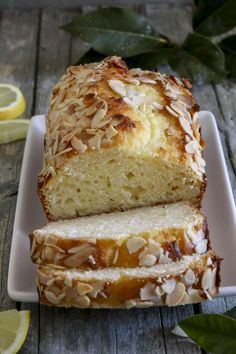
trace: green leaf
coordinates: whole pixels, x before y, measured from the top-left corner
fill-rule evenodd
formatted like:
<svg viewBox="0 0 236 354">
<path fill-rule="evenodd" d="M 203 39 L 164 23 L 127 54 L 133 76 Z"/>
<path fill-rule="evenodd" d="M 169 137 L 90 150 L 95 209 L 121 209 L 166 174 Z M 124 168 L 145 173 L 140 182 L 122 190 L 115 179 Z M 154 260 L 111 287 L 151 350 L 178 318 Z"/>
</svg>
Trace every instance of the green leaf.
<svg viewBox="0 0 236 354">
<path fill-rule="evenodd" d="M 97 52 L 92 49 L 90 49 L 77 61 L 75 65 L 78 65 L 87 63 L 98 62 L 104 59 L 106 56 L 101 54 Z"/>
<path fill-rule="evenodd" d="M 193 20 L 193 27 L 195 31 L 204 35 L 209 36 L 213 36 L 221 34 L 228 31 L 236 26 L 236 0 L 198 0 L 196 12 L 194 13 Z"/>
<path fill-rule="evenodd" d="M 131 58 L 130 62 L 132 66 L 138 66 L 142 68 L 151 70 L 156 69 L 156 67 L 162 64 L 169 64 L 173 70 L 181 76 L 189 79 L 196 84 L 204 84 L 212 82 L 217 82 L 226 76 L 226 72 L 224 68 L 224 55 L 220 48 L 215 44 L 214 44 L 207 38 L 199 34 L 191 33 L 187 38 L 182 47 L 167 48 L 163 48 Z"/>
<path fill-rule="evenodd" d="M 90 12 L 84 15 L 79 15 L 70 23 L 61 27 L 62 29 L 80 37 L 83 40 L 91 44 L 92 48 L 99 53 L 106 55 L 118 55 L 123 57 L 127 57 L 146 52 L 169 43 L 168 39 L 164 36 L 155 33 L 154 29 L 144 17 L 127 8 L 110 7 L 99 10 Z"/>
<path fill-rule="evenodd" d="M 231 317 L 231 318 L 236 320 L 236 306 L 234 307 L 233 308 L 229 310 L 224 313 L 225 316 Z"/>
<path fill-rule="evenodd" d="M 223 315 L 215 314 L 201 314 L 193 316 L 181 321 L 179 325 L 186 334 L 195 342 L 202 348 L 207 351 L 217 354 L 236 354 L 236 321 L 230 318 Z"/>
<path fill-rule="evenodd" d="M 236 78 L 236 35 L 232 35 L 222 40 L 218 45 L 220 46 L 224 53 L 225 54 L 226 68 L 229 72 L 229 76 L 235 78 Z"/>
</svg>

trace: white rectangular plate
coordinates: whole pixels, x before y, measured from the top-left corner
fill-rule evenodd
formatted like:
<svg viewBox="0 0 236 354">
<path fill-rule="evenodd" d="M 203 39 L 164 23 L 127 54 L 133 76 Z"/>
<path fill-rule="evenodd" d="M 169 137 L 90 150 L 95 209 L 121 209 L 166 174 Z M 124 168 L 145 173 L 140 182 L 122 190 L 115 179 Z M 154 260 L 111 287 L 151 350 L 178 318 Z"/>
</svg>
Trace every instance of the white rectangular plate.
<svg viewBox="0 0 236 354">
<path fill-rule="evenodd" d="M 36 116 L 32 118 L 26 142 L 22 167 L 19 188 L 13 233 L 8 276 L 8 292 L 10 297 L 17 301 L 35 302 L 38 298 L 35 282 L 35 276 L 36 266 L 31 262 L 30 255 L 30 244 L 28 235 L 33 230 L 46 224 L 46 218 L 42 209 L 40 201 L 37 194 L 37 175 L 42 166 L 44 133 L 45 129 L 44 116 Z M 236 262 L 235 258 L 236 252 L 236 217 L 235 206 L 232 193 L 219 135 L 214 117 L 212 113 L 203 110 L 200 114 L 200 121 L 204 138 L 206 142 L 206 147 L 204 155 L 207 163 L 207 170 L 208 184 L 203 203 L 203 209 L 207 215 L 210 232 L 211 243 L 217 254 L 223 258 L 221 275 L 222 279 L 220 291 L 219 295 L 236 295 Z"/>
</svg>

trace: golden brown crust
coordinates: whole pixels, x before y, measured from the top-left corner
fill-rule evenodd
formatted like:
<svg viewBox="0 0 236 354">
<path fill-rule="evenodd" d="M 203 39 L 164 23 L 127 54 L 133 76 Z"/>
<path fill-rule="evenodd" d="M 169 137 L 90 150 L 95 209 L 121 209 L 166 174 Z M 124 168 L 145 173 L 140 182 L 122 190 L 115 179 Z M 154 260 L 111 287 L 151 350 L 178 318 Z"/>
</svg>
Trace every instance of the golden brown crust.
<svg viewBox="0 0 236 354">
<path fill-rule="evenodd" d="M 68 68 L 65 74 L 54 88 L 52 93 L 50 107 L 46 118 L 45 163 L 39 179 L 41 189 L 49 177 L 54 175 L 57 171 L 71 156 L 95 149 L 108 148 L 125 145 L 124 138 L 129 135 L 131 140 L 137 138 L 144 128 L 142 124 L 143 113 L 160 114 L 168 120 L 173 127 L 166 133 L 169 139 L 168 143 L 175 145 L 174 154 L 176 149 L 181 151 L 180 160 L 186 160 L 188 154 L 192 159 L 197 154 L 201 159 L 202 140 L 198 123 L 194 117 L 199 108 L 196 104 L 193 97 L 180 80 L 172 76 L 168 77 L 153 72 L 143 71 L 139 69 L 128 70 L 127 66 L 119 57 L 109 57 L 100 63 L 87 64 Z M 190 146 L 191 152 L 185 151 L 185 147 L 191 140 L 196 141 L 195 146 Z M 197 164 L 201 167 L 201 162 L 199 158 Z M 146 98 L 141 96 L 147 92 Z M 94 117 L 99 111 L 99 116 Z M 181 115 L 181 121 L 177 121 Z M 175 131 L 174 137 L 171 131 Z"/>
</svg>

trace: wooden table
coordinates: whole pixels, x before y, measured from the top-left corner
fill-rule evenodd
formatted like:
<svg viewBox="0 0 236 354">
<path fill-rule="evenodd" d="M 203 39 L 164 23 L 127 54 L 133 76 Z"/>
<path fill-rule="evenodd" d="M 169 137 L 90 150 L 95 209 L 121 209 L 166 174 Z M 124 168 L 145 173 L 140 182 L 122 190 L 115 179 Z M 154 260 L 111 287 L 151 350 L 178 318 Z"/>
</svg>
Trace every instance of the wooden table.
<svg viewBox="0 0 236 354">
<path fill-rule="evenodd" d="M 23 303 L 15 303 L 7 295 L 7 282 L 9 255 L 20 171 L 24 145 L 24 140 L 9 144 L 0 146 L 0 226 L 1 230 L 0 241 L 0 310 L 15 308 L 31 310 L 31 322 L 29 332 L 21 353 L 41 353 L 45 354 L 56 353 L 113 353 L 149 353 L 167 353 L 171 354 L 184 353 L 200 354 L 201 350 L 194 344 L 187 340 L 179 338 L 171 334 L 171 329 L 182 319 L 195 313 L 206 312 L 223 312 L 236 305 L 236 297 L 220 298 L 197 305 L 187 305 L 182 307 L 121 310 L 112 311 L 106 310 L 88 310 L 51 308 L 37 304 Z M 78 39 L 72 39 L 70 35 L 58 29 L 60 25 L 67 23 L 73 16 L 82 11 L 91 10 L 95 6 L 72 7 L 83 1 L 68 1 L 68 9 L 32 8 L 32 1 L 15 2 L 21 9 L 3 9 L 10 4 L 14 5 L 14 1 L 0 0 L 0 81 L 19 85 L 24 93 L 27 103 L 27 109 L 24 116 L 29 118 L 34 114 L 45 113 L 50 90 L 68 65 L 74 63 L 87 47 Z M 217 85 L 208 85 L 194 88 L 195 95 L 202 109 L 213 111 L 217 119 L 234 195 L 236 195 L 236 85 L 229 80 Z M 145 14 L 159 31 L 168 35 L 176 41 L 183 40 L 187 32 L 191 30 L 192 0 L 160 1 L 151 4 L 135 6 L 137 10 Z M 46 1 L 40 3 L 53 4 L 57 1 Z M 25 3 L 27 10 L 22 9 Z M 61 0 L 58 4 L 63 8 Z M 36 5 L 40 7 L 39 1 Z"/>
</svg>

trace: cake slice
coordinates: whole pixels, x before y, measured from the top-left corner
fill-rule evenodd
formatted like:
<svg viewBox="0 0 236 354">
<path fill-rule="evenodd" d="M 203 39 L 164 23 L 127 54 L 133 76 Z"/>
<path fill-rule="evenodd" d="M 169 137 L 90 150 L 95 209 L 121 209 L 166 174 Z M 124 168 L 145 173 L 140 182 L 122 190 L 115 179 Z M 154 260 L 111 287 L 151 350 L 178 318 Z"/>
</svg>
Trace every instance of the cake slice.
<svg viewBox="0 0 236 354">
<path fill-rule="evenodd" d="M 118 57 L 109 57 L 101 62 L 70 67 L 53 89 L 46 121 L 44 165 L 39 175 L 38 191 L 45 211 L 51 221 L 132 208 L 186 200 L 199 206 L 206 186 L 205 169 L 205 162 L 202 157 L 203 144 L 197 114 L 199 108 L 188 88 L 189 84 L 186 79 L 182 81 L 172 76 L 168 77 L 159 73 L 134 69 L 129 70 L 125 63 Z"/>
<path fill-rule="evenodd" d="M 69 267 L 82 267 L 94 269 L 113 266 L 122 267 L 152 266 L 156 264 L 163 264 L 178 260 L 184 255 L 190 255 L 196 252 L 200 254 L 206 252 L 209 247 L 208 232 L 206 221 L 204 214 L 186 202 L 177 203 L 136 209 L 123 212 L 118 212 L 87 217 L 81 217 L 77 219 L 53 222 L 42 228 L 34 231 L 31 235 L 31 255 L 33 262 L 40 264 L 52 264 Z"/>
<path fill-rule="evenodd" d="M 76 269 L 66 269 L 62 267 L 44 266 L 40 266 L 37 271 L 37 283 L 39 295 L 39 300 L 41 303 L 55 306 L 93 308 L 122 308 L 158 306 L 163 305 L 173 306 L 199 302 L 206 299 L 210 299 L 217 294 L 220 281 L 219 275 L 220 261 L 213 251 L 201 255 L 185 256 L 179 261 L 163 265 L 161 264 L 148 268 L 141 267 L 135 268 L 107 268 L 99 270 L 94 270 L 84 271 Z"/>
</svg>

